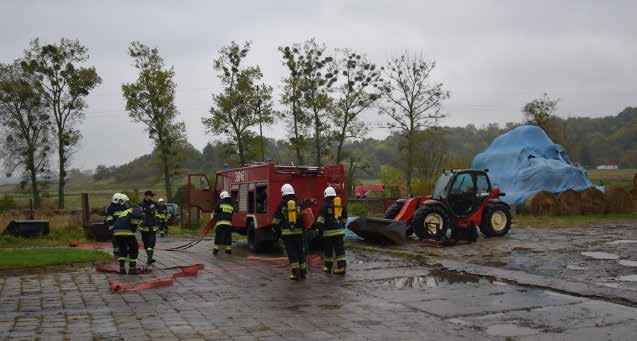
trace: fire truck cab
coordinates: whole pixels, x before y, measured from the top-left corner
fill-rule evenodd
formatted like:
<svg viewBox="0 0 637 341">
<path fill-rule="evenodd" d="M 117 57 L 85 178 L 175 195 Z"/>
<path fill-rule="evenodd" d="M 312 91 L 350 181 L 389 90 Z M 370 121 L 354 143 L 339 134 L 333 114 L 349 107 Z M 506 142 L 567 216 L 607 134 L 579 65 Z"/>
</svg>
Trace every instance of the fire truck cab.
<svg viewBox="0 0 637 341">
<path fill-rule="evenodd" d="M 274 232 L 272 222 L 276 208 L 282 199 L 280 189 L 283 184 L 288 183 L 294 187 L 296 195 L 303 209 L 310 208 L 316 217 L 323 200 L 323 191 L 328 185 L 334 187 L 346 206 L 345 175 L 343 164 L 329 165 L 321 167 L 295 166 L 283 166 L 270 162 L 219 171 L 216 174 L 214 186 L 210 187 L 207 177 L 201 174 L 193 174 L 188 177 L 189 187 L 188 198 L 190 206 L 197 207 L 205 212 L 211 212 L 215 205 L 221 192 L 226 190 L 231 194 L 235 207 L 235 212 L 232 223 L 234 231 L 247 236 L 249 247 L 254 252 L 266 251 L 276 244 L 278 238 Z M 199 189 L 192 186 L 192 177 L 199 177 L 202 185 Z"/>
</svg>

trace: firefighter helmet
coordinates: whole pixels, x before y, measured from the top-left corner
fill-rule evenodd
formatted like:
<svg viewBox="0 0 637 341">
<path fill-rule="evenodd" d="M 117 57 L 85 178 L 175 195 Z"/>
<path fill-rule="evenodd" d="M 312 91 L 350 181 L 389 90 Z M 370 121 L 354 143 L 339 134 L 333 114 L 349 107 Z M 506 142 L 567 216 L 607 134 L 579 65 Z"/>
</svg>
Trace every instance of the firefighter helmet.
<svg viewBox="0 0 637 341">
<path fill-rule="evenodd" d="M 112 199 L 112 203 L 119 203 L 119 201 L 121 197 L 122 194 L 120 193 L 115 193 L 114 195 L 113 193 Z"/>
<path fill-rule="evenodd" d="M 226 191 L 222 191 L 220 194 L 220 199 L 225 199 L 230 197 L 230 194 Z"/>
<path fill-rule="evenodd" d="M 334 188 L 330 186 L 328 186 L 324 191 L 324 196 L 325 198 L 332 197 L 336 197 L 336 192 Z"/>
<path fill-rule="evenodd" d="M 290 184 L 284 184 L 281 188 L 281 195 L 284 196 L 289 195 L 293 195 L 295 194 L 294 189 Z"/>
<path fill-rule="evenodd" d="M 130 201 L 129 197 L 128 196 L 124 194 L 120 194 L 120 204 L 124 204 Z"/>
</svg>

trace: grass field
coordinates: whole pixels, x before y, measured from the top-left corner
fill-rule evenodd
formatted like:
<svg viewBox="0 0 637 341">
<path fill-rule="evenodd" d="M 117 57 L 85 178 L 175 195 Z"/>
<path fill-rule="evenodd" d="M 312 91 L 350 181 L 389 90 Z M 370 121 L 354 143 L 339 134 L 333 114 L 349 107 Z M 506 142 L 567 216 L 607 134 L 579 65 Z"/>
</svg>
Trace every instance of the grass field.
<svg viewBox="0 0 637 341">
<path fill-rule="evenodd" d="M 592 170 L 588 170 L 588 174 L 591 181 L 596 185 L 602 184 L 608 187 L 620 187 L 630 191 L 633 186 L 633 181 L 634 177 L 637 172 L 637 169 L 629 169 L 607 170 L 600 170 L 594 169 Z"/>
<path fill-rule="evenodd" d="M 28 248 L 24 249 L 0 249 L 0 270 L 7 270 L 40 267 L 69 264 L 91 262 L 108 261 L 112 259 L 112 256 L 104 252 L 98 251 L 85 250 L 74 248 Z"/>
<path fill-rule="evenodd" d="M 526 226 L 554 227 L 571 226 L 576 226 L 598 224 L 623 223 L 632 223 L 637 222 L 637 212 L 633 213 L 627 214 L 590 215 L 588 216 L 539 216 L 517 215 L 513 216 L 513 223 L 517 225 Z"/>
</svg>

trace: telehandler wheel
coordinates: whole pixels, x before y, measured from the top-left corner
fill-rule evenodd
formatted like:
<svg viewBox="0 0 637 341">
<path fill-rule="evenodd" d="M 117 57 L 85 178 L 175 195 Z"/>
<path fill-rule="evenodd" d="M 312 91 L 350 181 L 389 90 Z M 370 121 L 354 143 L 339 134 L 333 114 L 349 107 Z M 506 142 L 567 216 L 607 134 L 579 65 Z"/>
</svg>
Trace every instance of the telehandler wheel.
<svg viewBox="0 0 637 341">
<path fill-rule="evenodd" d="M 405 203 L 405 199 L 400 199 L 398 200 L 388 207 L 384 214 L 384 219 L 394 219 L 399 212 L 400 212 L 403 207 Z M 406 237 L 408 238 L 412 235 L 414 234 L 414 229 L 410 226 L 409 225 L 406 231 Z"/>
<path fill-rule="evenodd" d="M 451 222 L 447 212 L 442 208 L 438 206 L 423 206 L 415 212 L 411 222 L 411 225 L 419 239 L 430 239 L 435 238 L 438 240 L 448 239 L 449 232 L 452 231 Z"/>
<path fill-rule="evenodd" d="M 384 219 L 394 219 L 396 216 L 400 211 L 404 205 L 405 204 L 405 200 L 397 200 L 397 201 L 390 205 L 387 209 L 384 214 Z"/>
<path fill-rule="evenodd" d="M 505 204 L 489 204 L 485 209 L 480 226 L 480 230 L 486 237 L 500 237 L 506 235 L 510 229 L 512 220 L 510 210 Z"/>
</svg>

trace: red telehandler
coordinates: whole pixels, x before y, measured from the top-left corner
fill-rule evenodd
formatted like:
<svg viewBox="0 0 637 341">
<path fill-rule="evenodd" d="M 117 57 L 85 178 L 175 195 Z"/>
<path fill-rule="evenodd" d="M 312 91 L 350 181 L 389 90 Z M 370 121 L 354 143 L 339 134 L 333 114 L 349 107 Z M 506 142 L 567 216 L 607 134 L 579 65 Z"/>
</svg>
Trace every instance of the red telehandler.
<svg viewBox="0 0 637 341">
<path fill-rule="evenodd" d="M 509 205 L 499 199 L 505 195 L 497 187 L 493 187 L 488 175 L 488 170 L 478 170 L 470 169 L 444 171 L 436 182 L 432 195 L 415 198 L 401 199 L 397 201 L 386 210 L 384 219 L 362 217 L 354 221 L 349 225 L 349 229 L 366 239 L 383 243 L 402 243 L 408 237 L 415 233 L 420 240 L 431 239 L 441 242 L 445 245 L 450 245 L 462 240 L 474 242 L 478 239 L 477 228 L 487 237 L 505 236 L 511 227 L 511 215 Z"/>
</svg>

